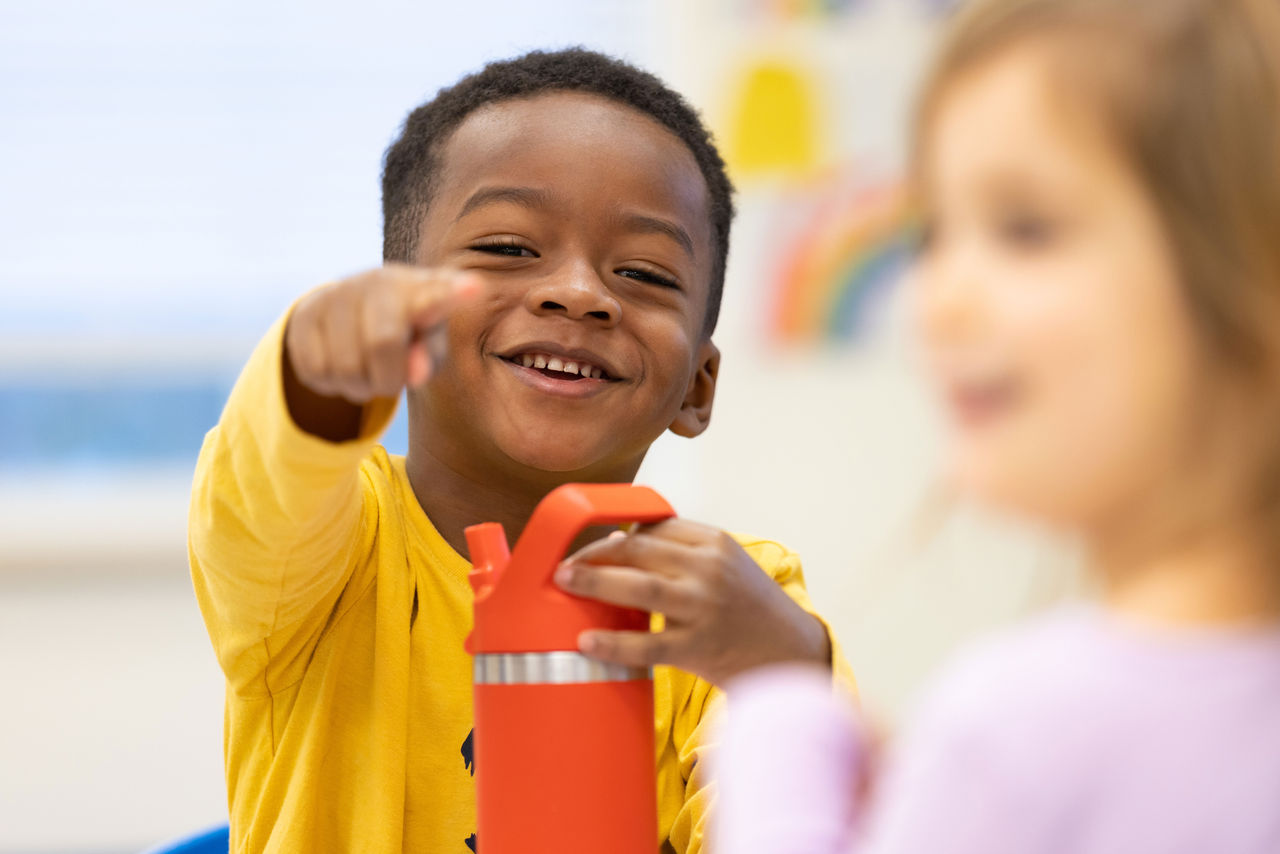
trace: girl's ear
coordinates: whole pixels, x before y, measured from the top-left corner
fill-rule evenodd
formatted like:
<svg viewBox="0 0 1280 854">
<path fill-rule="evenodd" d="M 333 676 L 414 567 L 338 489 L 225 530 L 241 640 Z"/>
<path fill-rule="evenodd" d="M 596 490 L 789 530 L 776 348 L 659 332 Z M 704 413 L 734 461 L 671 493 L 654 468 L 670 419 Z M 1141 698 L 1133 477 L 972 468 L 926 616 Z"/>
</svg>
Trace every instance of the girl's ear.
<svg viewBox="0 0 1280 854">
<path fill-rule="evenodd" d="M 688 438 L 693 438 L 704 432 L 710 422 L 720 361 L 720 352 L 710 338 L 704 338 L 697 355 L 698 367 L 690 382 L 686 395 L 679 412 L 669 428 L 673 433 Z"/>
</svg>

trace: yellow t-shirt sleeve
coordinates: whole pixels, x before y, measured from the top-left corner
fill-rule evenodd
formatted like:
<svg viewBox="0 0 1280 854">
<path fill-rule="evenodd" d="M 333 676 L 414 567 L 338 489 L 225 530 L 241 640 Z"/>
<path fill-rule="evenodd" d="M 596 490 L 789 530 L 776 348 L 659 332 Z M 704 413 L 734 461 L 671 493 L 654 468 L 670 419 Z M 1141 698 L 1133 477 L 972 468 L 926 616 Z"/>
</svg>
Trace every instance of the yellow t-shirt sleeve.
<svg viewBox="0 0 1280 854">
<path fill-rule="evenodd" d="M 671 827 L 669 835 L 669 849 L 679 854 L 700 854 L 708 848 L 707 837 L 715 795 L 707 755 L 714 747 L 714 735 L 718 716 L 725 703 L 724 693 L 703 679 L 679 673 L 673 681 L 678 684 L 688 679 L 684 701 L 677 705 L 672 733 L 677 745 L 681 776 L 686 782 L 685 800 Z M 820 621 L 827 630 L 831 648 L 831 664 L 834 686 L 851 697 L 856 696 L 856 681 L 835 634 L 814 608 L 806 589 L 801 563 L 798 556 L 776 543 L 737 537 L 738 541 L 748 553 L 794 601 Z"/>
<path fill-rule="evenodd" d="M 831 651 L 831 668 L 835 686 L 853 697 L 857 697 L 857 684 L 852 669 L 845 656 L 838 638 L 825 619 L 816 610 L 807 591 L 800 559 L 796 554 L 773 542 L 751 544 L 777 554 L 776 559 L 766 562 L 765 555 L 752 554 L 790 597 L 806 611 L 818 619 L 826 631 Z M 750 553 L 754 550 L 744 543 Z"/>
<path fill-rule="evenodd" d="M 217 425 L 206 435 L 195 470 L 189 512 L 188 543 L 190 563 L 196 594 L 220 663 L 233 690 L 274 689 L 267 664 L 305 656 L 364 551 L 368 552 L 378 512 L 360 468 L 394 411 L 394 400 L 369 406 L 361 435 L 353 442 L 333 443 L 304 432 L 292 421 L 284 396 L 282 369 L 286 313 L 259 343 L 236 383 Z"/>
<path fill-rule="evenodd" d="M 669 830 L 665 851 L 672 851 L 678 854 L 699 854 L 707 848 L 706 838 L 715 794 L 707 755 L 714 747 L 714 734 L 718 713 L 724 702 L 724 693 L 705 680 L 685 673 L 673 674 L 673 683 L 678 686 L 682 683 L 687 686 L 684 701 L 676 710 L 672 736 L 677 746 L 677 759 L 681 777 L 685 782 L 684 799 Z"/>
</svg>

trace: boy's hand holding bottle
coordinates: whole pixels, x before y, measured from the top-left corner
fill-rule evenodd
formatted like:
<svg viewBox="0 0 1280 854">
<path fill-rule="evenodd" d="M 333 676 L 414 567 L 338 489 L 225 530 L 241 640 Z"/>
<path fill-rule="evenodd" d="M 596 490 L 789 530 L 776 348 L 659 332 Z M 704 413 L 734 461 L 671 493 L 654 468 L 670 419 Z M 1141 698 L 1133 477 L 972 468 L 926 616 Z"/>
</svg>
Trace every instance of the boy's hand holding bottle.
<svg viewBox="0 0 1280 854">
<path fill-rule="evenodd" d="M 664 614 L 663 632 L 585 632 L 580 640 L 582 652 L 600 660 L 637 667 L 668 663 L 720 685 L 741 672 L 767 664 L 798 661 L 830 665 L 830 640 L 823 624 L 788 597 L 727 532 L 683 519 L 673 519 L 626 534 L 617 534 L 582 548 L 557 571 L 556 580 L 567 592 L 620 605 Z"/>
</svg>

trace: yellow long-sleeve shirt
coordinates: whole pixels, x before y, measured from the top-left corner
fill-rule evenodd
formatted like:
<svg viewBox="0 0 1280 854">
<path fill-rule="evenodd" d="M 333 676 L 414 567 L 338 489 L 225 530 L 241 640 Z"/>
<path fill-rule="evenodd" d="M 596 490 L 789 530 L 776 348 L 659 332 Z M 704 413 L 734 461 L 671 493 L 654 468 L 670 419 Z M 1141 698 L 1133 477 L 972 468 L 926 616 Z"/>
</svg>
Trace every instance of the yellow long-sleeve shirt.
<svg viewBox="0 0 1280 854">
<path fill-rule="evenodd" d="M 470 750 L 472 723 L 471 660 L 462 647 L 472 621 L 472 594 L 466 578 L 470 566 L 438 533 L 410 490 L 402 458 L 391 456 L 375 443 L 391 414 L 389 406 L 370 412 L 359 440 L 334 444 L 300 431 L 287 412 L 281 377 L 284 320 L 258 346 L 232 392 L 218 426 L 207 435 L 197 466 L 190 509 L 189 550 L 196 594 L 227 683 L 224 742 L 233 852 L 460 852 L 475 850 L 475 809 Z M 703 845 L 711 796 L 702 756 L 709 715 L 722 696 L 710 683 L 672 668 L 655 669 L 656 761 L 661 840 L 667 851 L 698 853 Z M 811 610 L 797 557 L 773 542 L 739 538 L 746 551 L 796 602 Z M 848 668 L 833 648 L 838 674 Z"/>
</svg>

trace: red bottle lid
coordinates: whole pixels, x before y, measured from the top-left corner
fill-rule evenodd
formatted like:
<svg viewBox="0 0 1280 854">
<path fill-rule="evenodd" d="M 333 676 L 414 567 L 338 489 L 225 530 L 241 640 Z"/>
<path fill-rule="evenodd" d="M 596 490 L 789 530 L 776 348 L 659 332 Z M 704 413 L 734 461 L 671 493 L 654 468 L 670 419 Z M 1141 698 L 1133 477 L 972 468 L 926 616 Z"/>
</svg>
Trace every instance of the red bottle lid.
<svg viewBox="0 0 1280 854">
<path fill-rule="evenodd" d="M 473 567 L 470 578 L 475 594 L 475 625 L 466 645 L 471 654 L 502 652 L 535 652 L 577 649 L 579 633 L 590 628 L 643 631 L 649 628 L 649 614 L 567 594 L 554 584 L 553 575 L 575 538 L 588 526 L 656 522 L 676 515 L 668 503 L 650 488 L 625 484 L 567 484 L 552 491 L 537 506 L 512 552 L 508 555 L 505 533 L 498 523 L 486 523 L 465 529 Z"/>
</svg>

